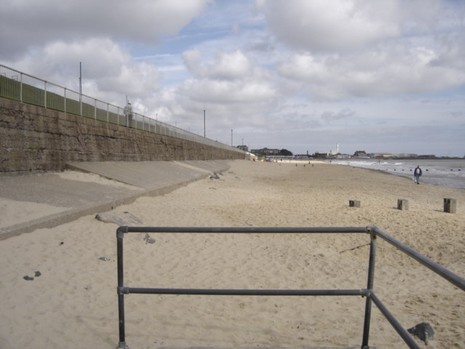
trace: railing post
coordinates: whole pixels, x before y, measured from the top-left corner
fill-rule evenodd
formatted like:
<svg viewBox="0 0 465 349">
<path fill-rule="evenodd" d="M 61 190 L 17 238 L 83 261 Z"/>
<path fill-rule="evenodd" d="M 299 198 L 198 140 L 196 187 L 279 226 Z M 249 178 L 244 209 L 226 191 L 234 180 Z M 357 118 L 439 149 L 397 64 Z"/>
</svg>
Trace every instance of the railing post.
<svg viewBox="0 0 465 349">
<path fill-rule="evenodd" d="M 371 237 L 370 248 L 369 262 L 368 273 L 367 287 L 368 293 L 366 299 L 365 313 L 364 322 L 363 333 L 363 337 L 361 349 L 369 349 L 369 337 L 371 317 L 371 313 L 372 303 L 371 294 L 373 290 L 374 280 L 375 267 L 376 247 L 376 235 L 370 228 L 370 239 Z"/>
<path fill-rule="evenodd" d="M 120 227 L 117 231 L 117 273 L 118 285 L 117 289 L 118 299 L 118 305 L 119 327 L 119 340 L 118 349 L 124 349 L 128 348 L 125 341 L 125 322 L 124 299 L 124 294 L 123 290 L 124 284 L 123 254 L 123 239 L 124 235 L 127 231 L 127 227 Z"/>
</svg>

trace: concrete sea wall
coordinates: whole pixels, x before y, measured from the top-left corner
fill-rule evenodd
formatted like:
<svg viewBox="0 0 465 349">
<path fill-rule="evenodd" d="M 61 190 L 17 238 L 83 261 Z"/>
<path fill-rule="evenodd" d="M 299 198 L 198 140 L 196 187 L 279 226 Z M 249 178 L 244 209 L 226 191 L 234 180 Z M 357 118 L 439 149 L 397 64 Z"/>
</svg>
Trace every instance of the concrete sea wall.
<svg viewBox="0 0 465 349">
<path fill-rule="evenodd" d="M 146 131 L 134 129 L 89 118 L 48 109 L 43 107 L 25 104 L 10 99 L 0 98 L 0 172 L 9 172 L 14 173 L 44 171 L 62 171 L 68 162 L 87 161 L 145 161 L 168 160 L 200 160 L 243 159 L 245 154 L 232 147 L 226 147 L 222 144 L 217 147 L 188 140 Z"/>
</svg>

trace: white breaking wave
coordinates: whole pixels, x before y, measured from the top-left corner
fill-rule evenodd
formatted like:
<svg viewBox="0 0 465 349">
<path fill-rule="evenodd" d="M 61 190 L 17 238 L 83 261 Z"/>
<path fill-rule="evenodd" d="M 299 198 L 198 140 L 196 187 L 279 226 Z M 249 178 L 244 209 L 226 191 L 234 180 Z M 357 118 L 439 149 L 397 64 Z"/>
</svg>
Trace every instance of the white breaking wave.
<svg viewBox="0 0 465 349">
<path fill-rule="evenodd" d="M 379 161 L 370 159 L 366 160 L 347 160 L 332 160 L 330 163 L 377 170 L 405 177 L 413 177 L 413 171 L 418 164 L 423 172 L 421 181 L 432 184 L 465 189 L 465 159 L 446 159 L 440 160 L 436 159 L 420 160 L 405 160 L 401 161 L 395 160 L 391 161 L 387 160 L 381 160 Z"/>
</svg>

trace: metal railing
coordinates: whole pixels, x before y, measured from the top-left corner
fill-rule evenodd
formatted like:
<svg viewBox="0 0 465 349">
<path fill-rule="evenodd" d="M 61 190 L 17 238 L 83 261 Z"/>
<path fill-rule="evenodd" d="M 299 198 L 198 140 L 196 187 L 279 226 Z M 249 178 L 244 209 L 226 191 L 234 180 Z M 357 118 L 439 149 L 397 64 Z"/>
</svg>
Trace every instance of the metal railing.
<svg viewBox="0 0 465 349">
<path fill-rule="evenodd" d="M 374 303 L 380 311 L 407 345 L 411 348 L 420 349 L 418 345 L 408 332 L 396 319 L 377 296 L 374 290 L 376 247 L 377 238 L 381 238 L 407 255 L 433 271 L 465 292 L 465 279 L 457 275 L 411 248 L 390 236 L 376 227 L 308 227 L 304 228 L 250 227 L 231 228 L 227 227 L 132 227 L 122 226 L 117 229 L 117 266 L 118 284 L 117 288 L 119 324 L 119 339 L 118 348 L 127 348 L 125 334 L 125 319 L 124 296 L 130 294 L 189 295 L 255 296 L 362 296 L 366 297 L 364 320 L 361 349 L 369 349 L 369 341 L 372 303 Z M 370 234 L 370 249 L 367 281 L 366 288 L 354 289 L 287 290 L 279 289 L 193 289 L 125 287 L 124 282 L 123 249 L 123 236 L 128 233 L 146 233 L 207 234 L 211 233 L 218 234 L 360 234 Z"/>
<path fill-rule="evenodd" d="M 190 141 L 228 150 L 243 153 L 243 151 L 234 147 L 210 139 L 180 128 L 137 113 L 132 112 L 132 120 L 125 115 L 124 108 L 114 105 L 80 93 L 54 83 L 47 81 L 0 64 L 0 97 L 16 100 L 26 104 L 36 105 L 50 109 L 93 119 L 122 126 L 128 126 L 137 129 Z"/>
</svg>

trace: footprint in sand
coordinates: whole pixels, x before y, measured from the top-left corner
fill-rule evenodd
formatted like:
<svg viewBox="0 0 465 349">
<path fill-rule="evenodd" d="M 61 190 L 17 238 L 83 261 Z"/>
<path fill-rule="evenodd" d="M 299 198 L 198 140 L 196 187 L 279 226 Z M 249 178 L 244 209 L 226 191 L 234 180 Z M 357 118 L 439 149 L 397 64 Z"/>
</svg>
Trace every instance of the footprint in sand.
<svg viewBox="0 0 465 349">
<path fill-rule="evenodd" d="M 151 244 L 155 243 L 155 239 L 151 238 L 149 234 L 146 234 L 144 238 L 144 240 L 146 244 L 150 243 Z"/>
</svg>

